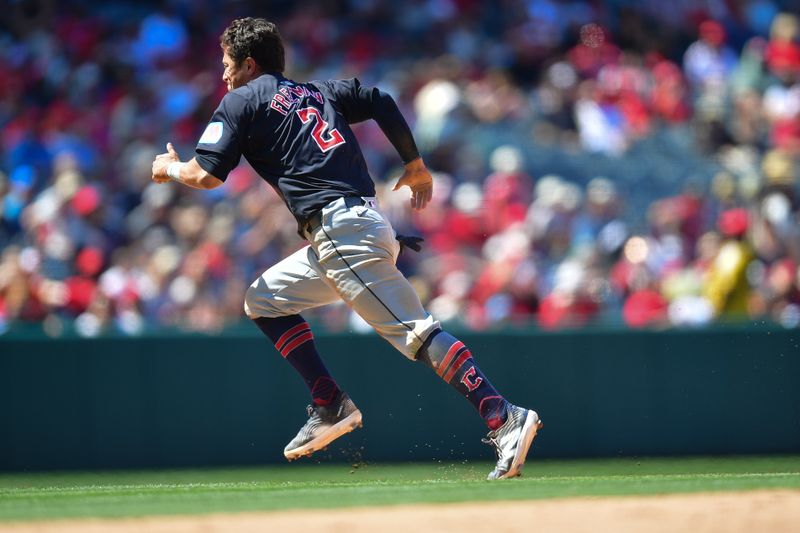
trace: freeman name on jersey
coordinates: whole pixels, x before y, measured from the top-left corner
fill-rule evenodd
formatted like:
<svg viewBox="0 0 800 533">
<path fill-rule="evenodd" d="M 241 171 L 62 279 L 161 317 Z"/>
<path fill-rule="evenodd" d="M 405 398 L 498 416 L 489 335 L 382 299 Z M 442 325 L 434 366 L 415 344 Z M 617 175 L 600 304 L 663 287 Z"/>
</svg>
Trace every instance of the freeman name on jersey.
<svg viewBox="0 0 800 533">
<path fill-rule="evenodd" d="M 322 94 L 318 91 L 312 91 L 304 86 L 281 84 L 270 103 L 270 108 L 275 110 L 284 115 L 287 115 L 293 106 L 300 100 L 305 97 L 312 97 L 322 105 L 324 101 Z"/>
</svg>

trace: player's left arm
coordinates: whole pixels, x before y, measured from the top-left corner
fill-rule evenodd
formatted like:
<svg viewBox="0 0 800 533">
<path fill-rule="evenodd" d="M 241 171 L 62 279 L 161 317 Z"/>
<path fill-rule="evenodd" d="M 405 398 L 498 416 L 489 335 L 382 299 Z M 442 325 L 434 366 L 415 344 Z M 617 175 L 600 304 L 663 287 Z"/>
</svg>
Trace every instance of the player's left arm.
<svg viewBox="0 0 800 533">
<path fill-rule="evenodd" d="M 195 157 L 187 162 L 181 162 L 171 143 L 167 143 L 167 153 L 158 155 L 153 163 L 153 180 L 159 183 L 172 180 L 199 189 L 213 189 L 223 184 L 231 170 L 237 166 L 242 155 L 241 151 L 239 130 L 247 125 L 252 112 L 246 97 L 239 92 L 229 92 L 223 98 L 198 142 Z"/>
<path fill-rule="evenodd" d="M 193 188 L 209 190 L 218 187 L 225 182 L 217 178 L 202 168 L 194 158 L 187 162 L 181 162 L 179 157 L 172 144 L 166 143 L 167 152 L 156 156 L 152 166 L 152 180 L 158 183 L 162 183 L 170 181 L 175 181 Z"/>
</svg>

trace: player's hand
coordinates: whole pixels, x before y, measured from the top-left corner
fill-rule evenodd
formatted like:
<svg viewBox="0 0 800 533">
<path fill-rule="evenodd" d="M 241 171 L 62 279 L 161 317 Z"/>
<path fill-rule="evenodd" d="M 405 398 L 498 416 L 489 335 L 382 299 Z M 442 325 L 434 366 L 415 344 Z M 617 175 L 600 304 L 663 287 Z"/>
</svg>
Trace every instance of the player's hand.
<svg viewBox="0 0 800 533">
<path fill-rule="evenodd" d="M 157 183 L 164 183 L 170 181 L 170 178 L 167 174 L 167 168 L 170 163 L 180 161 L 179 157 L 171 142 L 166 143 L 167 152 L 157 155 L 152 165 L 152 180 Z"/>
<path fill-rule="evenodd" d="M 404 186 L 408 186 L 411 190 L 411 196 L 410 200 L 412 209 L 423 209 L 430 201 L 432 197 L 433 187 L 433 178 L 431 174 L 425 166 L 422 158 L 418 158 L 406 164 L 403 173 L 394 187 L 392 191 L 396 191 Z"/>
</svg>

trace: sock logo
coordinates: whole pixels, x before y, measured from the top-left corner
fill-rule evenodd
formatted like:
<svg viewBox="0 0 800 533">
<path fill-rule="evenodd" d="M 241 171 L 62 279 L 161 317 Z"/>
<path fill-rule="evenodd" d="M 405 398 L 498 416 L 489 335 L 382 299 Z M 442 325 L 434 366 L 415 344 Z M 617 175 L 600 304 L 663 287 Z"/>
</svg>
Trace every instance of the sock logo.
<svg viewBox="0 0 800 533">
<path fill-rule="evenodd" d="M 471 393 L 479 387 L 483 380 L 480 376 L 476 377 L 476 370 L 474 364 L 465 372 L 460 381 Z"/>
</svg>

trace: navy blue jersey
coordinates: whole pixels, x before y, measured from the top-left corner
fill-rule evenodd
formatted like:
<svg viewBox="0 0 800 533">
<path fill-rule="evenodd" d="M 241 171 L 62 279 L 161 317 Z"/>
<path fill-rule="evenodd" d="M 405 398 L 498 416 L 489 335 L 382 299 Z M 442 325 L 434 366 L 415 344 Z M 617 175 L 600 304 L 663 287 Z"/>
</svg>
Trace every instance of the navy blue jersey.
<svg viewBox="0 0 800 533">
<path fill-rule="evenodd" d="M 418 155 L 410 131 L 392 99 L 377 89 L 362 87 L 357 79 L 298 83 L 271 72 L 260 76 L 244 86 L 231 91 L 224 97 L 198 143 L 196 160 L 205 171 L 223 181 L 244 156 L 257 173 L 277 190 L 294 216 L 301 223 L 331 201 L 343 196 L 375 196 L 374 184 L 368 172 L 363 154 L 349 125 L 374 117 L 406 162 Z"/>
</svg>

